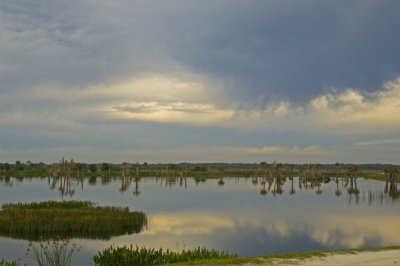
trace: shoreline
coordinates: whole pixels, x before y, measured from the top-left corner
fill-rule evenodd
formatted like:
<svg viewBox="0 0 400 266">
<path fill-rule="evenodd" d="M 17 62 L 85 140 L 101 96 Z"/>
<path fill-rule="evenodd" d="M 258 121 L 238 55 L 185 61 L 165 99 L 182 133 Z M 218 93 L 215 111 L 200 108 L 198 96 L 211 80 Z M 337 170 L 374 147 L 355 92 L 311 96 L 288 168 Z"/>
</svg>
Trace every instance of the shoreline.
<svg viewBox="0 0 400 266">
<path fill-rule="evenodd" d="M 210 260 L 191 263 L 184 265 L 244 265 L 248 266 L 261 265 L 277 265 L 281 266 L 298 265 L 309 265 L 313 266 L 322 265 L 335 265 L 348 266 L 353 265 L 357 266 L 366 265 L 395 265 L 400 264 L 400 246 L 390 246 L 388 247 L 377 248 L 359 249 L 335 250 L 309 251 L 303 252 L 294 252 L 274 254 L 260 255 L 238 258 L 219 260 Z"/>
<path fill-rule="evenodd" d="M 339 253 L 335 254 L 333 253 L 326 256 L 318 256 L 305 259 L 292 259 L 288 260 L 282 259 L 275 260 L 265 265 L 278 265 L 282 266 L 291 265 L 304 265 L 311 266 L 326 265 L 349 266 L 380 265 L 378 266 L 395 265 L 400 262 L 400 249 L 390 249 L 392 250 L 368 251 L 364 251 L 353 253 L 349 253 L 345 254 Z"/>
</svg>

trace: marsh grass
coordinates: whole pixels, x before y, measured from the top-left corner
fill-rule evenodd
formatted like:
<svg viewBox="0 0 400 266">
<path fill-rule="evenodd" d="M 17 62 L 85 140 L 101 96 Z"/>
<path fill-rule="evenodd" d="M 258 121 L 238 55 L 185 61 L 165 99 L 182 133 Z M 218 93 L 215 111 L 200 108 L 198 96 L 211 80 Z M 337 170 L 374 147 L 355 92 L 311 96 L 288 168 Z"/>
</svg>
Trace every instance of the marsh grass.
<svg viewBox="0 0 400 266">
<path fill-rule="evenodd" d="M 361 175 L 363 177 L 367 179 L 371 179 L 384 181 L 385 179 L 385 174 L 382 172 L 368 172 L 364 171 Z"/>
<path fill-rule="evenodd" d="M 30 210 L 37 209 L 49 209 L 53 208 L 70 209 L 90 209 L 96 207 L 95 203 L 91 201 L 46 201 L 42 202 L 20 203 L 6 203 L 2 204 L 2 210 L 13 210 L 32 209 Z"/>
<path fill-rule="evenodd" d="M 157 265 L 181 263 L 185 263 L 213 259 L 225 259 L 237 257 L 237 255 L 217 251 L 213 249 L 200 248 L 200 247 L 189 250 L 183 250 L 179 252 L 174 252 L 169 250 L 157 249 L 148 249 L 144 247 L 139 247 L 133 248 L 131 244 L 129 248 L 125 246 L 121 247 L 116 247 L 112 246 L 104 250 L 93 257 L 94 263 L 97 265 Z"/>
<path fill-rule="evenodd" d="M 18 266 L 20 265 L 18 261 L 6 261 L 3 257 L 0 261 L 0 266 Z"/>
<path fill-rule="evenodd" d="M 36 262 L 37 262 L 39 266 L 59 266 L 70 265 L 71 263 L 72 256 L 74 252 L 79 251 L 79 248 L 74 244 L 70 244 L 70 242 L 67 238 L 66 240 L 57 241 L 53 240 L 54 241 L 49 241 L 41 242 L 37 245 L 30 243 L 26 255 L 31 255 Z"/>
<path fill-rule="evenodd" d="M 31 240 L 68 237 L 93 238 L 107 239 L 113 236 L 141 232 L 147 224 L 147 220 L 146 215 L 142 212 L 130 212 L 129 208 L 111 207 L 96 207 L 94 203 L 90 202 L 42 202 L 38 203 L 29 203 L 3 204 L 3 209 L 0 213 L 0 235 Z"/>
</svg>

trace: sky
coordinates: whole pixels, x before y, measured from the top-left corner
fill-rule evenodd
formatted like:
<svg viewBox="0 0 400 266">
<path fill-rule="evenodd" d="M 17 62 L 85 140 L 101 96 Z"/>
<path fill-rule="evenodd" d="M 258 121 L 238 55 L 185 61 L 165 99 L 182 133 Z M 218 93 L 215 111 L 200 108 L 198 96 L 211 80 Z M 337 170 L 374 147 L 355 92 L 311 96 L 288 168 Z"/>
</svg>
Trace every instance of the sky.
<svg viewBox="0 0 400 266">
<path fill-rule="evenodd" d="M 100 0 L 75 0 L 65 1 L 43 0 L 0 0 L 0 162 L 28 161 L 52 163 L 64 158 L 84 162 L 208 162 L 247 162 L 252 163 L 277 161 L 291 163 L 400 163 L 400 1 L 345 0 L 331 1 L 307 0 L 298 1 L 284 0 L 253 1 L 230 0 L 172 0 L 168 1 Z"/>
</svg>

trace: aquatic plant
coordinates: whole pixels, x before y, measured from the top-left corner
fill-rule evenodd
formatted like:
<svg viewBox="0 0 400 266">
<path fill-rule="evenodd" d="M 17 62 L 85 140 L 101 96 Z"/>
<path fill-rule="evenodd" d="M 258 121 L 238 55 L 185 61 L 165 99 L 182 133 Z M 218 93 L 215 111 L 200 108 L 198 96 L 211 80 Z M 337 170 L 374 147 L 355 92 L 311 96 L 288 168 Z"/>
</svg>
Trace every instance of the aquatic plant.
<svg viewBox="0 0 400 266">
<path fill-rule="evenodd" d="M 28 203 L 3 204 L 0 214 L 0 235 L 10 236 L 16 238 L 20 238 L 32 240 L 61 237 L 70 237 L 99 238 L 106 239 L 116 235 L 141 232 L 147 223 L 146 215 L 142 212 L 130 212 L 129 208 L 113 207 L 96 207 L 94 203 L 90 202 L 53 202 Z"/>
<path fill-rule="evenodd" d="M 58 241 L 49 241 L 41 242 L 37 245 L 30 243 L 26 255 L 31 255 L 35 260 L 39 266 L 59 266 L 70 265 L 71 263 L 72 256 L 75 251 L 79 251 L 79 249 L 74 243 L 70 245 L 69 239 Z"/>
<path fill-rule="evenodd" d="M 91 201 L 45 201 L 43 202 L 19 203 L 6 203 L 2 204 L 2 210 L 11 210 L 32 209 L 47 209 L 52 208 L 73 209 L 85 209 L 97 207 L 95 203 Z"/>
<path fill-rule="evenodd" d="M 144 247 L 139 247 L 133 248 L 131 244 L 129 248 L 125 246 L 121 247 L 116 247 L 112 246 L 104 250 L 93 257 L 94 263 L 97 265 L 157 265 L 190 262 L 209 259 L 224 259 L 237 257 L 237 255 L 217 251 L 213 249 L 209 250 L 209 249 L 197 247 L 191 250 L 183 250 L 179 252 L 174 252 L 167 249 L 165 251 L 161 248 L 157 250 L 155 249 L 148 249 Z"/>
<path fill-rule="evenodd" d="M 3 257 L 0 261 L 0 266 L 16 266 L 20 265 L 19 262 L 15 261 L 6 261 Z"/>
</svg>

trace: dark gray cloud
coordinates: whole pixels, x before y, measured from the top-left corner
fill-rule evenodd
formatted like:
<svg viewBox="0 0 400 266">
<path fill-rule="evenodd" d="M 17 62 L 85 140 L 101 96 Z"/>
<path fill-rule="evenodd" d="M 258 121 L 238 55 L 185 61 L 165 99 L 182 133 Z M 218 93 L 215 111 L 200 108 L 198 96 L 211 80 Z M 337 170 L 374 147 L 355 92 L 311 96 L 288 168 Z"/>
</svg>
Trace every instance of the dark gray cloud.
<svg viewBox="0 0 400 266">
<path fill-rule="evenodd" d="M 220 76 L 234 79 L 238 84 L 236 94 L 253 97 L 263 93 L 266 97 L 285 96 L 294 99 L 306 99 L 321 92 L 324 87 L 335 86 L 340 88 L 353 87 L 373 90 L 385 80 L 399 74 L 400 65 L 397 59 L 400 55 L 396 46 L 398 35 L 394 26 L 400 24 L 400 18 L 396 15 L 400 8 L 399 2 L 343 1 L 328 2 L 304 1 L 296 3 L 284 1 L 252 4 L 245 3 L 241 6 L 219 10 L 220 14 L 210 19 L 208 26 L 213 30 L 205 32 L 204 37 L 183 48 L 184 52 L 177 50 L 179 58 L 196 69 L 210 74 L 215 73 Z"/>
<path fill-rule="evenodd" d="M 398 1 L 336 1 L 332 2 L 310 1 L 295 2 L 291 1 L 197 1 L 188 3 L 184 1 L 152 2 L 126 1 L 74 1 L 62 2 L 41 0 L 33 3 L 28 1 L 2 1 L 0 5 L 2 26 L 2 42 L 4 46 L 0 55 L 2 66 L 1 82 L 3 89 L 16 89 L 47 81 L 70 85 L 89 84 L 144 72 L 165 72 L 183 69 L 212 76 L 228 83 L 232 97 L 239 97 L 252 101 L 263 95 L 266 102 L 271 98 L 309 99 L 311 95 L 319 94 L 324 87 L 334 86 L 339 88 L 352 87 L 373 90 L 400 73 L 399 51 L 396 46 L 400 39 L 396 25 L 400 25 Z"/>
</svg>

